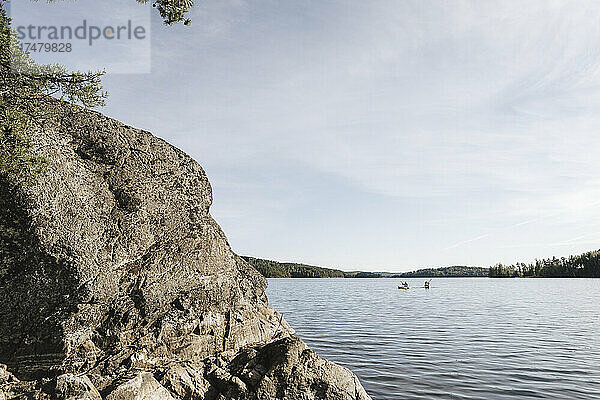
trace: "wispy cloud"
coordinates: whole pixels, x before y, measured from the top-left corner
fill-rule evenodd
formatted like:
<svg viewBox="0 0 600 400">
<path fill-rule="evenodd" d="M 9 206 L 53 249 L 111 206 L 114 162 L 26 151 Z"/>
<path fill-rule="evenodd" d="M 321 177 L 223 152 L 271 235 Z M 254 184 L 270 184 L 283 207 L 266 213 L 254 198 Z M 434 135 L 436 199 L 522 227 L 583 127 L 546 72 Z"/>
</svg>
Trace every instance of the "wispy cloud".
<svg viewBox="0 0 600 400">
<path fill-rule="evenodd" d="M 486 238 L 490 236 L 489 234 L 484 234 L 473 238 L 462 241 L 459 242 L 445 248 L 442 250 L 447 250 L 456 248 L 463 245 L 470 243 Z"/>
</svg>

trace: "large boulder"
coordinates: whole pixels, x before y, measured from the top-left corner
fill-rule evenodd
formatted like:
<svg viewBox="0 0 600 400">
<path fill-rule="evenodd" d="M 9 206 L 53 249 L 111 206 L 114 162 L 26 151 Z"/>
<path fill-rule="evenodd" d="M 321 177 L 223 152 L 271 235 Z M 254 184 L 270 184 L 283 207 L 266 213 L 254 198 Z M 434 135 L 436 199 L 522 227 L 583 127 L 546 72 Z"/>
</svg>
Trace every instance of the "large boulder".
<svg viewBox="0 0 600 400">
<path fill-rule="evenodd" d="M 34 179 L 0 176 L 0 305 L 0 362 L 7 364 L 14 375 L 24 381 L 35 382 L 42 394 L 70 383 L 83 391 L 91 382 L 91 397 L 96 391 L 115 400 L 127 398 L 125 389 L 155 385 L 176 398 L 235 397 L 242 388 L 249 399 L 264 389 L 246 383 L 242 376 L 231 375 L 241 388 L 220 388 L 213 363 L 231 362 L 249 349 L 269 355 L 271 343 L 294 334 L 282 316 L 269 307 L 265 294 L 266 280 L 232 251 L 223 232 L 208 212 L 212 202 L 211 188 L 203 169 L 185 153 L 146 132 L 126 125 L 97 113 L 57 101 L 58 119 L 47 121 L 44 128 L 31 133 L 33 150 L 46 161 L 46 173 Z M 328 385 L 348 387 L 348 381 L 358 381 L 348 370 L 342 369 L 328 376 Z M 333 365 L 314 357 L 301 361 L 302 371 Z M 290 378 L 290 387 L 303 387 L 304 383 Z M 283 378 L 272 384 L 279 388 L 288 384 Z M 280 356 L 281 369 L 292 361 Z M 315 388 L 315 398 L 333 398 L 320 396 Z M 364 394 L 359 383 L 355 389 Z"/>
<path fill-rule="evenodd" d="M 154 377 L 152 373 L 146 372 L 139 374 L 134 378 L 122 384 L 112 391 L 110 393 L 106 398 L 106 400 L 174 400 L 174 399 L 168 390 L 161 385 Z"/>
<path fill-rule="evenodd" d="M 264 346 L 256 346 L 243 349 L 227 366 L 227 371 L 232 377 L 228 381 L 242 381 L 247 392 L 254 393 L 258 399 L 291 399 L 314 400 L 320 399 L 337 400 L 351 399 L 360 400 L 365 400 L 369 399 L 358 379 L 345 368 L 318 357 L 316 353 L 308 348 L 299 338 L 291 336 L 271 343 Z M 219 386 L 219 382 L 214 382 L 215 386 Z M 235 389 L 234 394 L 239 391 Z"/>
</svg>

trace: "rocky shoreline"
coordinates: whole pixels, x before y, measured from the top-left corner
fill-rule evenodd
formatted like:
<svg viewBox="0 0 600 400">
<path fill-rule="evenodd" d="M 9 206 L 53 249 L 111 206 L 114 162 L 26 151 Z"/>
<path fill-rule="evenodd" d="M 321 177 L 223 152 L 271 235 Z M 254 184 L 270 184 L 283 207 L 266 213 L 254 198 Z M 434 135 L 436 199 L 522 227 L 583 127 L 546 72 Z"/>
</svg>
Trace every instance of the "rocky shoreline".
<svg viewBox="0 0 600 400">
<path fill-rule="evenodd" d="M 269 306 L 265 293 L 267 281 L 245 261 L 233 253 L 222 230 L 209 214 L 213 196 L 204 170 L 186 154 L 148 133 L 125 125 L 95 112 L 56 102 L 59 117 L 30 135 L 35 153 L 47 161 L 46 173 L 30 182 L 18 177 L 0 177 L 0 303 L 0 395 L 1 399 L 221 399 L 369 399 L 355 374 L 319 357 L 298 338 L 282 316 Z"/>
</svg>

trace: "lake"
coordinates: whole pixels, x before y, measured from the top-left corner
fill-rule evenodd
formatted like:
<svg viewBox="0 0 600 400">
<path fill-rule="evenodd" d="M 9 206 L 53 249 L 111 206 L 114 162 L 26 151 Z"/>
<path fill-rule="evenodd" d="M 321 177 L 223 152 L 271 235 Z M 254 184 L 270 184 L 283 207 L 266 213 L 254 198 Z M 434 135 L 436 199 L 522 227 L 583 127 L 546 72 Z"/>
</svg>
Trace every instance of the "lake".
<svg viewBox="0 0 600 400">
<path fill-rule="evenodd" d="M 269 279 L 268 295 L 271 305 L 282 313 L 303 340 L 323 357 L 347 367 L 358 375 L 365 388 L 374 400 L 395 399 L 512 399 L 544 398 L 551 399 L 600 399 L 600 279 L 526 279 L 440 278 L 433 279 L 430 290 L 422 288 L 424 279 L 408 279 L 411 290 L 397 290 L 397 279 Z"/>
</svg>

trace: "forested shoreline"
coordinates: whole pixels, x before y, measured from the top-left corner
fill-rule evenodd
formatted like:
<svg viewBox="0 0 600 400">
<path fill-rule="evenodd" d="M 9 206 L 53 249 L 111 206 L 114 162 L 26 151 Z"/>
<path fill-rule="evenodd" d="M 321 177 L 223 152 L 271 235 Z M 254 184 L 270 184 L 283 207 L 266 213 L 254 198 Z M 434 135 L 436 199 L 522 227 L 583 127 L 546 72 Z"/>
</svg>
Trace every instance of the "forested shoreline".
<svg viewBox="0 0 600 400">
<path fill-rule="evenodd" d="M 352 271 L 343 271 L 336 269 L 321 267 L 298 263 L 280 262 L 247 256 L 242 256 L 243 259 L 249 263 L 262 274 L 265 278 L 415 278 L 464 277 L 488 277 L 488 269 L 481 267 L 454 266 L 448 267 L 433 268 L 421 269 L 414 271 L 402 273 L 378 272 Z"/>
<path fill-rule="evenodd" d="M 489 274 L 488 268 L 480 267 L 454 266 L 448 267 L 430 268 L 392 275 L 391 278 L 422 278 L 455 277 L 487 277 Z"/>
<path fill-rule="evenodd" d="M 297 263 L 286 263 L 246 256 L 241 257 L 267 278 L 432 278 L 455 277 L 488 277 L 497 278 L 530 277 L 581 278 L 591 278 L 600 277 L 600 250 L 595 250 L 578 255 L 558 258 L 555 257 L 537 260 L 531 263 L 517 263 L 509 265 L 497 264 L 489 268 L 479 267 L 456 266 L 420 269 L 413 271 L 401 273 L 354 271 L 351 272 Z"/>
<path fill-rule="evenodd" d="M 600 250 L 595 250 L 578 255 L 558 258 L 554 257 L 546 259 L 536 260 L 532 263 L 518 263 L 510 265 L 497 264 L 489 269 L 489 276 L 496 278 L 525 277 L 536 277 L 575 278 L 593 278 L 600 277 Z"/>
</svg>

